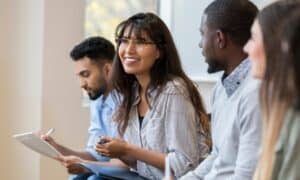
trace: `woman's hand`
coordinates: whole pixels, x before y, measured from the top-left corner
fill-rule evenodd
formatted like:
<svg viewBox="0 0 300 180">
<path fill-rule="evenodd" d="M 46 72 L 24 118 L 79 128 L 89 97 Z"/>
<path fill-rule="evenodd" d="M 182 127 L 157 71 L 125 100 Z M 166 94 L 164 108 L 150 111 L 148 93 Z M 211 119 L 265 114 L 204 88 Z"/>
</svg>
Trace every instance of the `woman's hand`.
<svg viewBox="0 0 300 180">
<path fill-rule="evenodd" d="M 102 138 L 104 142 L 103 144 L 97 144 L 95 145 L 95 149 L 97 152 L 98 153 L 104 156 L 110 157 L 113 158 L 119 158 L 125 155 L 126 155 L 129 145 L 126 141 L 123 140 L 118 138 L 104 137 Z"/>
<path fill-rule="evenodd" d="M 104 156 L 107 156 L 113 158 L 118 158 L 120 159 L 128 165 L 131 166 L 136 165 L 136 161 L 139 160 L 158 168 L 162 170 L 164 170 L 165 163 L 165 154 L 160 152 L 145 149 L 134 145 L 135 144 L 130 144 L 123 140 L 118 138 L 104 137 L 102 138 L 103 144 L 96 144 L 94 148 L 96 152 Z"/>
</svg>

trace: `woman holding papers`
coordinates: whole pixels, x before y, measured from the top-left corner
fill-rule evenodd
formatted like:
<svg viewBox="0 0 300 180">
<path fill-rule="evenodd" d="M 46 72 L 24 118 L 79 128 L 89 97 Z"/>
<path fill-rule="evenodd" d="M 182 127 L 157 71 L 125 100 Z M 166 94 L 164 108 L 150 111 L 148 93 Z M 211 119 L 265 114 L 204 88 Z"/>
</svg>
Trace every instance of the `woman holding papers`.
<svg viewBox="0 0 300 180">
<path fill-rule="evenodd" d="M 187 76 L 182 69 L 178 53 L 170 33 L 168 29 L 161 19 L 152 13 L 139 13 L 120 23 L 116 30 L 117 54 L 114 60 L 112 78 L 112 88 L 122 95 L 119 109 L 117 111 L 114 118 L 118 125 L 119 134 L 123 139 L 104 137 L 105 144 L 96 144 L 96 151 L 103 155 L 120 159 L 133 168 L 142 176 L 151 179 L 162 179 L 166 154 L 168 154 L 170 165 L 176 177 L 180 177 L 181 175 L 197 166 L 208 152 L 210 142 L 209 121 L 197 88 Z"/>
</svg>

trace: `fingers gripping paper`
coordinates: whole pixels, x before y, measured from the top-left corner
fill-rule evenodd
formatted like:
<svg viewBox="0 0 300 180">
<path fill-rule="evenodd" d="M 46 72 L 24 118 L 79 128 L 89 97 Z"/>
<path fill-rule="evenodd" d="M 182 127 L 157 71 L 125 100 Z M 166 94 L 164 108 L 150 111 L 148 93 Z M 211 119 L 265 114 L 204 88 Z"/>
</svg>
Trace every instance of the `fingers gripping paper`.
<svg viewBox="0 0 300 180">
<path fill-rule="evenodd" d="M 17 134 L 13 136 L 13 137 L 23 144 L 27 147 L 34 151 L 51 158 L 58 158 L 60 155 L 60 153 L 52 146 L 44 140 L 40 138 L 37 134 L 32 132 L 27 132 L 29 133 Z"/>
</svg>

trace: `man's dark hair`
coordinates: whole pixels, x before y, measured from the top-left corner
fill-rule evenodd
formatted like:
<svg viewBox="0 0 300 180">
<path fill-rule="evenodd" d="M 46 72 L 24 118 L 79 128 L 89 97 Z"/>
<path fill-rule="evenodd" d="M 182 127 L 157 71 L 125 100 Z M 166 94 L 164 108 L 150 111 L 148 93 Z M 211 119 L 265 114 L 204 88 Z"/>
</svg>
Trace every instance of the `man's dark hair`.
<svg viewBox="0 0 300 180">
<path fill-rule="evenodd" d="M 204 12 L 207 16 L 207 24 L 212 27 L 220 30 L 229 36 L 232 41 L 238 45 L 243 46 L 247 42 L 251 35 L 250 30 L 254 20 L 258 12 L 257 7 L 251 2 L 247 0 L 215 0 L 206 8 Z"/>
<path fill-rule="evenodd" d="M 115 53 L 114 45 L 108 40 L 102 37 L 90 37 L 80 43 L 74 47 L 70 53 L 71 58 L 75 61 L 77 61 L 85 57 L 87 57 L 93 61 L 97 61 L 96 62 L 105 60 L 111 62 L 112 62 L 114 57 Z"/>
</svg>

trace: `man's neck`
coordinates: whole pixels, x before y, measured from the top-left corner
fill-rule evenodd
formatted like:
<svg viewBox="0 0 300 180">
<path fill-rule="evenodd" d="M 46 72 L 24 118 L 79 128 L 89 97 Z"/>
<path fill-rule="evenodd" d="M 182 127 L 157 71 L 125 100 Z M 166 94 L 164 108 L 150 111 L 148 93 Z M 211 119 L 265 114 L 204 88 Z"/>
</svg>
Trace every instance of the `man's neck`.
<svg viewBox="0 0 300 180">
<path fill-rule="evenodd" d="M 106 90 L 105 91 L 102 95 L 102 96 L 106 98 L 107 97 L 109 93 L 108 89 Z"/>
<path fill-rule="evenodd" d="M 227 65 L 224 71 L 224 75 L 227 76 L 238 66 L 241 62 L 247 58 L 247 54 L 243 53 L 245 52 L 240 51 L 239 53 L 234 53 L 230 54 L 230 55 L 227 59 Z"/>
</svg>

